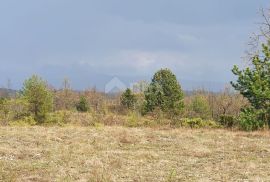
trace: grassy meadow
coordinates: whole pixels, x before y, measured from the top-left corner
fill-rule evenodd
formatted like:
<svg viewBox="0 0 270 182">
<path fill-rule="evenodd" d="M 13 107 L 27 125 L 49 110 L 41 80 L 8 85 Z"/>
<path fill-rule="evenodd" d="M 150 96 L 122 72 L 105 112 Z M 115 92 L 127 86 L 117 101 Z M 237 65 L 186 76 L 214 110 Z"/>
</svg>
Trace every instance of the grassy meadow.
<svg viewBox="0 0 270 182">
<path fill-rule="evenodd" d="M 261 131 L 249 133 L 238 131 L 233 131 L 218 129 L 214 130 L 206 129 L 192 129 L 182 128 L 178 129 L 164 128 L 130 128 L 119 126 L 79 127 L 78 126 L 56 127 L 44 127 L 40 126 L 26 127 L 9 127 L 0 127 L 0 181 L 94 181 L 98 182 L 107 181 L 113 181 L 117 182 L 126 181 L 270 181 L 270 173 L 269 169 L 270 163 L 270 134 L 266 131 Z"/>
</svg>

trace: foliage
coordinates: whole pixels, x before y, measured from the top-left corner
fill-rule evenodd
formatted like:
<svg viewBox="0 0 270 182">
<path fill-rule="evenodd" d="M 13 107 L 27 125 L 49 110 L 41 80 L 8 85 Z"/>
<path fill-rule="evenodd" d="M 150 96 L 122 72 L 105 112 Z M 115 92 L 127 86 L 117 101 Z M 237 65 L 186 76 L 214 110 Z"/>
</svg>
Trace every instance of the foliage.
<svg viewBox="0 0 270 182">
<path fill-rule="evenodd" d="M 216 128 L 220 126 L 214 121 L 212 120 L 205 120 L 201 118 L 181 118 L 179 121 L 174 123 L 174 126 L 178 127 L 182 127 L 199 128 Z"/>
<path fill-rule="evenodd" d="M 26 116 L 28 116 L 30 115 L 29 108 L 29 104 L 26 100 L 22 98 L 17 98 L 19 99 L 10 99 L 6 102 L 5 106 L 9 113 L 10 117 L 16 120 L 16 119 L 20 119 Z"/>
<path fill-rule="evenodd" d="M 265 123 L 264 124 L 264 119 L 265 115 L 264 111 L 255 109 L 253 108 L 245 108 L 240 114 L 239 120 L 240 128 L 243 130 L 248 131 L 252 131 L 257 130 L 263 127 Z"/>
<path fill-rule="evenodd" d="M 168 69 L 161 69 L 154 74 L 152 81 L 149 86 L 147 90 L 145 92 L 145 101 L 146 99 L 145 108 L 145 112 L 151 112 L 155 110 L 155 108 L 160 108 L 163 112 L 168 113 L 172 114 L 170 115 L 175 115 L 179 114 L 183 107 L 183 93 L 181 89 L 180 85 L 177 80 L 175 75 Z"/>
<path fill-rule="evenodd" d="M 4 98 L 0 98 L 0 111 L 1 115 L 6 115 L 9 111 L 6 106 L 7 104 L 7 99 Z"/>
<path fill-rule="evenodd" d="M 84 91 L 83 95 L 84 95 L 88 103 L 91 108 L 91 110 L 102 114 L 105 114 L 107 111 L 104 95 L 104 93 L 100 92 L 97 91 L 96 88 L 91 88 L 93 89 L 88 89 Z"/>
<path fill-rule="evenodd" d="M 43 124 L 48 125 L 54 125 L 63 126 L 63 125 L 68 123 L 72 121 L 71 120 L 70 118 L 72 113 L 69 111 L 63 110 L 65 111 L 57 111 L 49 114 L 47 119 L 45 123 Z"/>
<path fill-rule="evenodd" d="M 17 120 L 20 120 L 26 117 L 30 116 L 29 107 L 29 103 L 25 100 L 21 98 L 16 98 L 18 99 L 8 99 L 2 100 L 2 102 L 0 105 L 0 115 L 1 123 L 2 125 L 6 125 L 10 123 L 9 122 Z"/>
<path fill-rule="evenodd" d="M 89 105 L 85 97 L 83 96 L 81 96 L 79 101 L 76 105 L 76 107 L 77 111 L 82 112 L 88 112 L 90 108 L 89 109 Z"/>
<path fill-rule="evenodd" d="M 219 123 L 223 126 L 229 128 L 231 128 L 237 124 L 237 120 L 235 116 L 231 115 L 221 115 L 219 118 Z"/>
<path fill-rule="evenodd" d="M 139 126 L 141 117 L 140 117 L 139 113 L 134 112 L 130 112 L 128 115 L 127 120 L 125 123 L 126 126 L 131 127 L 135 127 Z"/>
<path fill-rule="evenodd" d="M 25 116 L 20 119 L 12 121 L 8 124 L 11 126 L 33 126 L 37 124 L 35 120 L 32 116 Z"/>
<path fill-rule="evenodd" d="M 127 88 L 125 92 L 122 94 L 120 100 L 121 98 L 121 105 L 129 109 L 134 109 L 135 105 L 137 100 L 135 95 L 132 93 L 131 89 Z"/>
<path fill-rule="evenodd" d="M 226 87 L 223 91 L 219 93 L 211 94 L 209 98 L 211 111 L 212 113 L 212 117 L 216 120 L 220 120 L 220 116 L 221 117 L 225 115 L 230 115 L 234 117 L 238 117 L 242 109 L 243 108 L 247 107 L 250 105 L 247 99 L 243 97 L 240 93 L 236 92 L 229 87 Z"/>
<path fill-rule="evenodd" d="M 191 104 L 189 110 L 193 113 L 191 113 L 193 117 L 196 116 L 194 117 L 199 117 L 205 119 L 212 117 L 209 115 L 211 114 L 210 111 L 210 107 L 207 100 L 204 96 L 200 95 L 194 95 L 196 96 L 192 98 Z"/>
<path fill-rule="evenodd" d="M 143 80 L 141 81 L 140 81 L 136 83 L 133 84 L 133 88 L 132 88 L 135 93 L 144 93 L 148 87 L 149 85 L 149 83 L 147 81 Z"/>
<path fill-rule="evenodd" d="M 270 110 L 270 76 L 269 78 L 270 72 L 270 51 L 269 47 L 270 43 L 269 41 L 268 45 L 262 44 L 262 55 L 257 55 L 253 57 L 252 63 L 251 67 L 246 68 L 243 70 L 241 70 L 235 65 L 232 71 L 238 78 L 236 83 L 232 82 L 232 86 L 241 93 L 244 97 L 248 99 L 252 106 L 255 112 L 247 111 L 242 113 L 242 119 L 244 119 L 252 129 L 261 126 L 261 121 L 258 120 L 256 125 L 254 118 L 254 114 L 258 113 L 258 111 L 265 113 L 265 117 L 261 119 L 265 124 L 269 124 L 270 118 L 269 112 Z M 243 114 L 248 114 L 245 118 Z M 243 127 L 249 130 L 249 127 Z"/>
<path fill-rule="evenodd" d="M 43 123 L 46 119 L 47 113 L 51 112 L 53 107 L 53 99 L 51 91 L 48 89 L 46 81 L 45 81 L 40 77 L 36 75 L 33 75 L 32 77 L 26 80 L 25 81 L 23 85 L 22 94 L 23 98 L 29 103 L 29 110 L 33 115 L 34 119 L 39 123 Z"/>
</svg>

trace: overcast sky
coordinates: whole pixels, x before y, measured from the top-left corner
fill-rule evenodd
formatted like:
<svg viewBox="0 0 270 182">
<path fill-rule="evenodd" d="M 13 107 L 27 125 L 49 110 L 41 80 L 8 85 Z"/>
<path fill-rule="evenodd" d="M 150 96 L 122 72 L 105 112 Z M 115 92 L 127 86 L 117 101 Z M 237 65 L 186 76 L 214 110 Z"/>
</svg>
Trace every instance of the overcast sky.
<svg viewBox="0 0 270 182">
<path fill-rule="evenodd" d="M 68 77 L 71 81 L 73 88 L 80 89 L 96 85 L 100 88 L 115 75 L 126 83 L 142 79 L 151 79 L 152 74 L 160 68 L 166 67 L 173 70 L 185 89 L 189 89 L 203 83 L 217 83 L 221 88 L 221 84 L 229 81 L 234 78 L 230 70 L 234 64 L 241 64 L 250 34 L 259 29 L 256 23 L 260 21 L 259 9 L 263 7 L 270 7 L 269 0 L 132 0 L 0 0 L 0 86 L 5 86 L 9 78 L 13 88 L 20 88 L 23 80 L 33 74 L 39 74 L 55 86 L 59 87 L 63 78 Z M 217 85 L 212 87 L 206 84 L 211 89 L 217 89 Z"/>
</svg>

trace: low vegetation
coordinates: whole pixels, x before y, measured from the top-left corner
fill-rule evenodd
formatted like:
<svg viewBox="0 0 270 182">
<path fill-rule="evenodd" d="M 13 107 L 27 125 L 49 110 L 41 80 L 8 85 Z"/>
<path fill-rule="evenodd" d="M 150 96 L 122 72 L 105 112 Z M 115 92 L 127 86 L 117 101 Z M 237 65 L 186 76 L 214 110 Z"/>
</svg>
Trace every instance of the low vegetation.
<svg viewBox="0 0 270 182">
<path fill-rule="evenodd" d="M 221 92 L 217 93 L 208 92 L 204 90 L 196 90 L 185 95 L 180 84 L 172 71 L 168 69 L 162 69 L 157 71 L 149 84 L 143 81 L 135 84 L 134 88 L 129 88 L 122 93 L 106 94 L 93 89 L 82 91 L 75 91 L 71 89 L 68 79 L 64 80 L 63 89 L 55 89 L 48 86 L 47 82 L 40 77 L 35 75 L 25 81 L 22 90 L 13 96 L 8 94 L 1 94 L 7 96 L 1 97 L 0 104 L 0 124 L 3 125 L 60 125 L 62 126 L 71 124 L 87 126 L 92 125 L 121 125 L 135 127 L 144 127 L 169 126 L 173 128 L 181 127 L 200 128 L 221 128 L 238 129 L 250 131 L 269 128 L 270 120 L 270 81 L 269 77 L 270 73 L 270 40 L 267 44 L 263 44 L 261 54 L 257 54 L 253 56 L 250 66 L 242 70 L 235 65 L 232 71 L 237 77 L 236 81 L 231 83 L 235 90 L 228 88 Z M 112 116 L 112 121 L 106 121 Z M 71 120 L 75 116 L 76 114 L 76 120 Z"/>
<path fill-rule="evenodd" d="M 174 128 L 184 127 L 191 128 L 238 128 L 242 129 L 242 122 L 252 119 L 252 117 L 244 117 L 242 109 L 250 104 L 241 95 L 227 89 L 223 92 L 219 93 L 213 93 L 202 90 L 197 90 L 185 96 L 183 91 L 174 74 L 168 69 L 161 69 L 154 75 L 151 83 L 147 86 L 145 82 L 143 88 L 138 90 L 129 88 L 122 93 L 116 94 L 106 94 L 93 89 L 82 91 L 76 91 L 72 90 L 67 79 L 64 80 L 63 88 L 58 90 L 49 87 L 46 81 L 36 75 L 26 80 L 22 89 L 15 97 L 6 97 L 1 99 L 0 106 L 0 124 L 4 126 L 8 125 L 13 126 L 17 125 L 26 126 L 40 125 L 47 126 L 57 126 L 74 125 L 78 126 L 115 125 L 133 127 L 158 127 L 162 126 Z M 263 126 L 258 125 L 257 130 Z M 242 118 L 241 122 L 238 118 Z M 252 129 L 247 127 L 247 130 Z"/>
<path fill-rule="evenodd" d="M 270 143 L 268 131 L 263 131 L 251 133 L 241 132 L 234 132 L 226 130 L 190 129 L 171 129 L 131 128 L 115 126 L 105 126 L 97 125 L 94 127 L 42 127 L 38 126 L 30 127 L 0 127 L 0 181 L 94 181 L 98 182 L 113 181 L 117 182 L 126 181 L 168 181 L 268 181 L 270 174 L 269 168 L 270 162 L 270 152 L 269 147 Z"/>
</svg>

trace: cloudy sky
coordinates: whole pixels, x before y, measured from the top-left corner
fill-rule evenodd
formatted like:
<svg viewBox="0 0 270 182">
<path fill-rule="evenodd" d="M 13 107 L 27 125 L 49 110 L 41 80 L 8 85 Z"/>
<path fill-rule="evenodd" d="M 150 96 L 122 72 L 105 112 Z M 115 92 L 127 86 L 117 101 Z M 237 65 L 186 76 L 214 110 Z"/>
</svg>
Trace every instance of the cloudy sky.
<svg viewBox="0 0 270 182">
<path fill-rule="evenodd" d="M 33 74 L 39 74 L 55 86 L 59 87 L 66 76 L 71 80 L 72 86 L 77 89 L 87 88 L 95 85 L 101 89 L 112 77 L 117 76 L 127 84 L 142 79 L 151 79 L 151 75 L 158 69 L 166 67 L 173 70 L 185 89 L 189 89 L 201 86 L 209 87 L 209 89 L 219 89 L 225 83 L 231 80 L 233 76 L 230 71 L 234 64 L 241 64 L 250 34 L 259 28 L 256 23 L 260 21 L 259 9 L 263 7 L 270 7 L 269 0 L 205 0 L 201 1 L 195 0 L 22 0 L 0 0 L 0 86 L 6 86 L 7 80 L 11 79 L 11 87 L 20 88 L 23 80 Z"/>
</svg>

